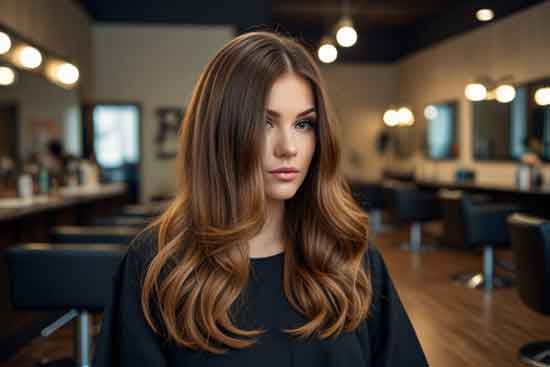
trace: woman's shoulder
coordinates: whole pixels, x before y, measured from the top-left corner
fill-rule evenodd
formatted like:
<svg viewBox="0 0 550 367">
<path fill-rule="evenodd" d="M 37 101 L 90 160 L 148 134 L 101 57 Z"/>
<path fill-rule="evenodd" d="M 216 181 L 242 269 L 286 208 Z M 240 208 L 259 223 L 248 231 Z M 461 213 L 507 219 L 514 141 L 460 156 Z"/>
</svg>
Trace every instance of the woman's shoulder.
<svg viewBox="0 0 550 367">
<path fill-rule="evenodd" d="M 130 265 L 141 273 L 142 273 L 146 270 L 158 251 L 158 234 L 159 232 L 158 225 L 148 227 L 136 235 L 130 242 L 126 258 Z"/>
</svg>

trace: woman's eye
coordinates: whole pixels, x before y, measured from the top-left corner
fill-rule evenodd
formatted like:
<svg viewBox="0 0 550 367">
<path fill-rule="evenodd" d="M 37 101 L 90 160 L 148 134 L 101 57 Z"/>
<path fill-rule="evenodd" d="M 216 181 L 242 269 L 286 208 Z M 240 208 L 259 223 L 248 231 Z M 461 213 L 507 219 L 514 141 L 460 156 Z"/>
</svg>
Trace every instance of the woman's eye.
<svg viewBox="0 0 550 367">
<path fill-rule="evenodd" d="M 271 121 L 267 120 L 266 121 L 266 125 L 271 128 L 273 127 L 273 125 Z"/>
<path fill-rule="evenodd" d="M 298 121 L 295 125 L 301 129 L 304 128 L 306 129 L 313 128 L 315 124 L 315 121 L 311 119 L 306 120 Z"/>
</svg>

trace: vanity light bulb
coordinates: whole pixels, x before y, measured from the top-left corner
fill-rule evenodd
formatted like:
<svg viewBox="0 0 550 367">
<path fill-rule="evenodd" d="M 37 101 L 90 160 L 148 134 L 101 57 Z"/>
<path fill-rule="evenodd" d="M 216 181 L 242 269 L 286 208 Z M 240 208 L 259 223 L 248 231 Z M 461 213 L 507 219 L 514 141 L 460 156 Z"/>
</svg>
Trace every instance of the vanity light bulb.
<svg viewBox="0 0 550 367">
<path fill-rule="evenodd" d="M 385 112 L 383 116 L 383 120 L 386 125 L 391 127 L 394 126 L 398 125 L 399 121 L 399 116 L 397 111 L 393 109 L 390 109 Z"/>
<path fill-rule="evenodd" d="M 410 126 L 414 124 L 414 116 L 412 112 L 409 108 L 405 107 L 402 107 L 397 111 L 398 113 L 399 124 L 403 126 Z"/>
<path fill-rule="evenodd" d="M 6 33 L 2 32 L 0 32 L 0 55 L 5 54 L 11 49 L 12 43 L 10 38 Z"/>
<path fill-rule="evenodd" d="M 508 103 L 514 100 L 516 93 L 516 91 L 514 87 L 510 85 L 504 84 L 505 85 L 500 85 L 496 90 L 496 98 L 498 102 L 504 103 Z"/>
<path fill-rule="evenodd" d="M 13 70 L 9 67 L 4 66 L 0 66 L 0 86 L 7 86 L 13 84 L 15 80 L 15 74 Z"/>
<path fill-rule="evenodd" d="M 77 82 L 79 78 L 79 72 L 77 67 L 72 64 L 68 63 L 63 63 L 58 67 L 57 72 L 57 77 L 60 82 L 67 85 L 71 85 Z"/>
<path fill-rule="evenodd" d="M 473 101 L 481 101 L 485 99 L 487 95 L 487 91 L 486 87 L 482 84 L 478 83 L 471 83 L 466 86 L 465 91 L 465 95 L 468 100 Z"/>
<path fill-rule="evenodd" d="M 537 104 L 541 106 L 550 106 L 550 87 L 545 87 L 537 90 L 534 97 Z"/>
<path fill-rule="evenodd" d="M 24 46 L 19 52 L 19 61 L 22 66 L 29 69 L 34 69 L 41 65 L 42 61 L 42 56 L 40 52 L 36 48 L 29 46 Z"/>
</svg>

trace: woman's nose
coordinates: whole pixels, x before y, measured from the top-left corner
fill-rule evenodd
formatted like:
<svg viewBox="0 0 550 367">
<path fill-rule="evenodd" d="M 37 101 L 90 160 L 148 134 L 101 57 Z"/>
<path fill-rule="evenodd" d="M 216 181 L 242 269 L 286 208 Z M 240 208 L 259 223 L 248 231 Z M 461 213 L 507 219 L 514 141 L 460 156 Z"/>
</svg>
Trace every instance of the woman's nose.
<svg viewBox="0 0 550 367">
<path fill-rule="evenodd" d="M 280 157 L 295 156 L 297 153 L 297 147 L 294 134 L 290 131 L 288 131 L 281 129 L 278 134 L 275 149 L 275 155 Z"/>
</svg>

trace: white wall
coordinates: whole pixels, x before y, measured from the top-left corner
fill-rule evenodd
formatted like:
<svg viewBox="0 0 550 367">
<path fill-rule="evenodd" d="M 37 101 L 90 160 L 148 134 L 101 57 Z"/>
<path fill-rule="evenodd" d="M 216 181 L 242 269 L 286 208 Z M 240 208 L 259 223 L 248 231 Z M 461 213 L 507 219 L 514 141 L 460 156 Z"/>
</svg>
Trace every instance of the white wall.
<svg viewBox="0 0 550 367">
<path fill-rule="evenodd" d="M 375 150 L 375 140 L 377 135 L 384 126 L 381 117 L 389 104 L 393 103 L 398 97 L 398 74 L 396 65 L 369 65 L 331 64 L 322 66 L 321 70 L 326 81 L 331 100 L 340 120 L 342 131 L 343 170 L 347 177 L 362 180 L 375 180 L 381 178 L 381 172 L 388 159 L 387 154 L 381 155 Z M 355 151 L 359 159 L 356 165 L 352 163 L 352 157 Z"/>
<path fill-rule="evenodd" d="M 147 25 L 118 25 L 98 24 L 93 26 L 94 61 L 96 79 L 94 100 L 108 102 L 120 101 L 142 103 L 143 150 L 141 180 L 142 185 L 141 201 L 148 201 L 152 195 L 173 193 L 175 189 L 175 160 L 157 160 L 154 139 L 157 132 L 156 108 L 168 106 L 184 107 L 187 103 L 198 75 L 215 52 L 229 40 L 234 37 L 234 31 L 231 27 L 221 26 L 169 26 Z"/>
<path fill-rule="evenodd" d="M 491 163 L 474 161 L 472 155 L 472 115 L 471 104 L 464 97 L 464 87 L 477 76 L 484 75 L 497 79 L 510 74 L 514 76 L 516 82 L 520 84 L 527 81 L 550 76 L 550 28 L 547 23 L 550 18 L 550 2 L 545 2 L 471 32 L 455 37 L 412 55 L 398 63 L 400 103 L 411 105 L 421 128 L 424 123 L 421 112 L 426 104 L 455 99 L 459 100 L 459 121 L 460 157 L 457 161 L 445 162 L 426 161 L 419 155 L 408 161 L 399 163 L 401 169 L 414 168 L 431 177 L 436 171 L 440 179 L 452 179 L 455 169 L 460 166 L 475 169 L 480 183 L 513 184 L 516 163 Z M 546 164 L 547 178 L 550 173 L 550 166 Z"/>
</svg>

